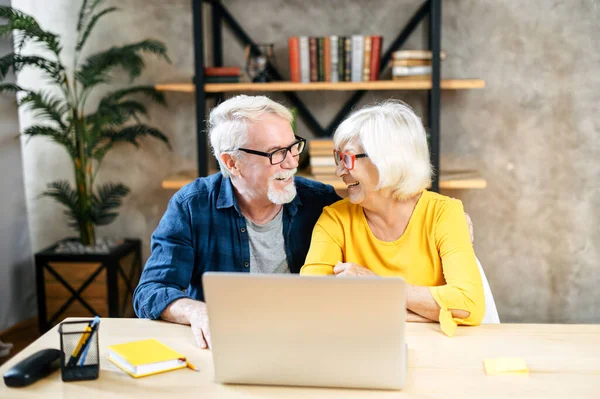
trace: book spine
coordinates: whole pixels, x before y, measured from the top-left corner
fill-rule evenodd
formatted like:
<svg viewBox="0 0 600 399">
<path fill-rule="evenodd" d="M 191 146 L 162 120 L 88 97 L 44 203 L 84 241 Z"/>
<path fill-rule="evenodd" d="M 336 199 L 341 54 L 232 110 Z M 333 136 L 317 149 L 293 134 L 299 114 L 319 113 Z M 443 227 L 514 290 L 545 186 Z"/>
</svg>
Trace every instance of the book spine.
<svg viewBox="0 0 600 399">
<path fill-rule="evenodd" d="M 382 36 L 373 36 L 371 46 L 371 55 L 370 76 L 370 80 L 374 81 L 378 80 L 379 76 L 380 61 L 381 55 Z"/>
<path fill-rule="evenodd" d="M 415 59 L 402 59 L 398 60 L 393 60 L 392 62 L 392 66 L 424 66 L 431 65 L 431 60 Z"/>
<path fill-rule="evenodd" d="M 290 76 L 290 81 L 295 82 L 301 82 L 300 71 L 300 58 L 299 41 L 298 37 L 290 37 L 288 40 L 289 64 Z"/>
<path fill-rule="evenodd" d="M 341 36 L 339 36 L 338 43 L 338 69 L 339 81 L 344 81 L 345 69 L 345 37 Z"/>
<path fill-rule="evenodd" d="M 408 67 L 396 66 L 392 68 L 392 76 L 403 76 L 422 75 L 426 75 L 431 74 L 432 70 L 432 66 L 416 66 Z"/>
<path fill-rule="evenodd" d="M 317 59 L 318 65 L 317 63 L 318 81 L 323 83 L 324 79 L 324 64 L 325 60 L 324 55 L 324 38 L 322 37 L 318 37 L 317 40 Z"/>
<path fill-rule="evenodd" d="M 371 36 L 365 36 L 364 39 L 363 63 L 362 74 L 363 72 L 362 81 L 369 81 L 370 79 L 371 54 L 371 45 L 372 43 Z"/>
<path fill-rule="evenodd" d="M 345 64 L 344 77 L 344 81 L 351 81 L 352 65 L 352 41 L 351 37 L 346 37 L 345 42 L 344 50 L 345 54 Z"/>
<path fill-rule="evenodd" d="M 205 83 L 239 83 L 239 77 L 237 76 L 209 76 L 205 78 Z"/>
<path fill-rule="evenodd" d="M 318 82 L 318 64 L 317 41 L 317 37 L 310 37 L 309 40 L 310 64 L 310 82 Z"/>
<path fill-rule="evenodd" d="M 392 53 L 393 60 L 408 59 L 417 59 L 430 60 L 432 59 L 432 55 L 431 51 L 425 50 L 399 50 Z M 442 50 L 440 53 L 440 59 L 443 60 L 446 58 L 446 53 Z"/>
<path fill-rule="evenodd" d="M 324 82 L 331 82 L 331 46 L 330 37 L 323 37 L 323 53 L 324 63 L 323 61 L 324 67 Z"/>
<path fill-rule="evenodd" d="M 309 42 L 309 38 L 306 36 L 302 36 L 299 38 L 300 54 L 300 67 L 301 83 L 310 83 L 310 63 Z"/>
<path fill-rule="evenodd" d="M 205 67 L 204 71 L 204 75 L 207 76 L 239 76 L 240 74 L 240 68 L 238 67 Z"/>
<path fill-rule="evenodd" d="M 364 37 L 361 35 L 352 35 L 352 50 L 351 81 L 356 82 L 361 82 L 362 80 L 363 61 L 364 41 Z"/>
<path fill-rule="evenodd" d="M 338 36 L 330 36 L 330 54 L 331 66 L 330 71 L 331 69 L 330 82 L 339 82 L 339 43 L 338 45 L 339 40 Z"/>
</svg>

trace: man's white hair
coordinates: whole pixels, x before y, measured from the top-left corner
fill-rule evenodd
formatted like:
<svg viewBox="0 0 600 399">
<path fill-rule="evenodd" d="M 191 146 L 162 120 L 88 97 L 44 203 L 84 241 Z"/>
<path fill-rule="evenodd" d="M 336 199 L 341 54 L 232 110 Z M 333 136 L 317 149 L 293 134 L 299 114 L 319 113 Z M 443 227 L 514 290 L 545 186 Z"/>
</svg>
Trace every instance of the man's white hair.
<svg viewBox="0 0 600 399">
<path fill-rule="evenodd" d="M 341 149 L 350 142 L 359 144 L 364 150 L 377 168 L 379 173 L 379 181 L 376 189 L 389 192 L 394 199 L 401 200 L 406 199 L 419 193 L 431 184 L 432 167 L 430 162 L 429 151 L 426 134 L 421 120 L 407 104 L 396 100 L 390 100 L 380 104 L 365 107 L 355 112 L 338 127 L 334 135 L 334 144 L 336 149 Z"/>
<path fill-rule="evenodd" d="M 225 178 L 229 176 L 229 172 L 221 160 L 221 153 L 230 153 L 235 156 L 240 155 L 237 149 L 244 146 L 247 140 L 248 121 L 256 122 L 263 114 L 268 113 L 277 115 L 285 119 L 291 123 L 293 119 L 291 112 L 284 106 L 272 100 L 265 96 L 256 96 L 238 95 L 227 100 L 220 104 L 211 111 L 209 119 L 209 130 L 210 142 L 214 155 L 219 163 L 220 169 Z"/>
</svg>

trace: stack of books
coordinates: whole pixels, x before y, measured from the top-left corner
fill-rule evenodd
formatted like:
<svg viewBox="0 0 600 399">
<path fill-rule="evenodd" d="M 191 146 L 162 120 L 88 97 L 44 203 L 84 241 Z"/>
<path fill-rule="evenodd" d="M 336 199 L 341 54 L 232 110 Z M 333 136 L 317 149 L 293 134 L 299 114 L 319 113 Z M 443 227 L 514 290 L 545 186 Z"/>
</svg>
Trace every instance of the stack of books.
<svg viewBox="0 0 600 399">
<path fill-rule="evenodd" d="M 239 83 L 240 79 L 240 68 L 235 66 L 225 66 L 223 67 L 205 67 L 204 71 L 205 79 L 205 83 Z"/>
<path fill-rule="evenodd" d="M 288 41 L 290 72 L 290 81 L 307 83 L 312 82 L 337 82 L 348 81 L 357 82 L 378 80 L 381 54 L 382 36 L 355 35 L 348 37 L 334 35 L 325 37 L 316 37 L 300 36 L 290 37 Z"/>
<path fill-rule="evenodd" d="M 392 63 L 392 76 L 393 80 L 419 79 L 430 78 L 432 71 L 431 61 L 432 59 L 432 55 L 431 51 L 423 50 L 402 50 L 393 52 Z M 444 60 L 446 56 L 445 51 L 440 51 L 440 59 Z"/>
<path fill-rule="evenodd" d="M 336 167 L 333 152 L 334 147 L 333 140 L 329 139 L 313 139 L 308 142 L 309 157 L 311 170 L 311 174 L 316 180 L 331 184 L 330 182 L 339 180 L 339 178 L 335 176 Z"/>
</svg>

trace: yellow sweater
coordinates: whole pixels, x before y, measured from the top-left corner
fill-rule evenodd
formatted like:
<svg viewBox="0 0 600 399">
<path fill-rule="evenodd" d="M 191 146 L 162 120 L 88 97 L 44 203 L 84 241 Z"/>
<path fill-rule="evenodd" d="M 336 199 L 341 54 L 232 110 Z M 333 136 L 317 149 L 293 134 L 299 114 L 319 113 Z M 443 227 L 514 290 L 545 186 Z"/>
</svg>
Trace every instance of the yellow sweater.
<svg viewBox="0 0 600 399">
<path fill-rule="evenodd" d="M 310 248 L 305 263 L 300 273 L 306 275 L 316 275 L 333 274 L 333 269 L 338 262 L 352 262 L 367 268 L 380 276 L 401 276 L 409 284 L 430 287 L 431 294 L 441 308 L 440 321 L 442 330 L 452 336 L 456 324 L 477 325 L 481 323 L 485 312 L 485 301 L 482 283 L 461 201 L 425 190 L 418 201 L 407 226 L 401 237 L 392 242 L 385 242 L 376 238 L 369 227 L 361 206 L 353 204 L 345 199 L 325 208 L 314 229 Z M 453 318 L 447 309 L 458 309 L 470 312 L 470 316 L 465 319 Z"/>
</svg>

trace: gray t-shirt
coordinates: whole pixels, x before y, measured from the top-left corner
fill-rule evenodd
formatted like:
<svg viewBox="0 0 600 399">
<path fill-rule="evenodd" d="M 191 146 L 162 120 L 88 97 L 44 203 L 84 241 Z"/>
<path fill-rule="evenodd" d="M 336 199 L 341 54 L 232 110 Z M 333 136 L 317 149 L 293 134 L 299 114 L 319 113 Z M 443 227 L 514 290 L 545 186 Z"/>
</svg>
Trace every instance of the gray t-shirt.
<svg viewBox="0 0 600 399">
<path fill-rule="evenodd" d="M 264 225 L 257 225 L 247 218 L 246 221 L 250 247 L 250 273 L 290 273 L 285 252 L 285 246 L 283 234 L 283 206 L 282 209 L 273 220 Z"/>
</svg>

